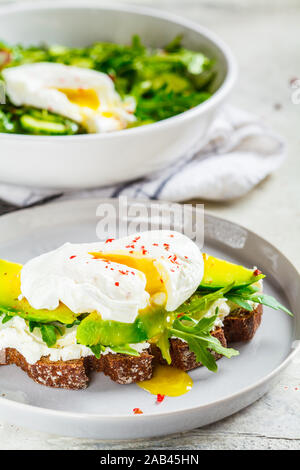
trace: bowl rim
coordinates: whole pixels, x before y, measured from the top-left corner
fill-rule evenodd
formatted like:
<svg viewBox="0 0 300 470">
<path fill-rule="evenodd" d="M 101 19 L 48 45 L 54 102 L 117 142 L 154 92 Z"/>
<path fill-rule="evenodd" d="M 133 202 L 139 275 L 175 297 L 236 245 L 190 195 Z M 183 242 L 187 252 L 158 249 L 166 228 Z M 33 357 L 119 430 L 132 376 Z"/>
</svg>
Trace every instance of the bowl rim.
<svg viewBox="0 0 300 470">
<path fill-rule="evenodd" d="M 188 19 L 167 11 L 141 6 L 119 3 L 110 4 L 107 2 L 99 3 L 92 0 L 85 1 L 81 0 L 72 1 L 68 0 L 63 0 L 58 3 L 49 0 L 38 2 L 13 3 L 0 6 L 0 16 L 10 13 L 28 11 L 60 10 L 67 9 L 91 9 L 127 12 L 160 19 L 164 19 L 175 24 L 185 27 L 207 38 L 220 51 L 224 58 L 227 68 L 224 80 L 220 87 L 214 92 L 210 98 L 191 109 L 174 116 L 143 126 L 106 133 L 85 134 L 61 136 L 41 136 L 18 134 L 0 133 L 0 138 L 8 140 L 41 141 L 83 141 L 95 139 L 107 140 L 117 138 L 115 137 L 123 138 L 151 132 L 157 128 L 169 128 L 176 122 L 182 122 L 205 113 L 205 112 L 215 108 L 231 91 L 237 79 L 238 69 L 236 60 L 228 45 L 211 30 Z"/>
</svg>

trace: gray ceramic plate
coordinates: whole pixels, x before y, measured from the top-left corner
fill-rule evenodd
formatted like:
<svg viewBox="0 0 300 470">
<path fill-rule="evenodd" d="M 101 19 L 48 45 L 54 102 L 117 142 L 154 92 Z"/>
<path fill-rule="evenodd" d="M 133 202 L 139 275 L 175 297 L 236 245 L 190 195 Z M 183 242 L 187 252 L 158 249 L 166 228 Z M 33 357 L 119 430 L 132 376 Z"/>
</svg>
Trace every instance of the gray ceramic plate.
<svg viewBox="0 0 300 470">
<path fill-rule="evenodd" d="M 34 383 L 20 370 L 13 366 L 0 368 L 0 415 L 2 420 L 52 433 L 89 438 L 126 439 L 148 437 L 183 431 L 207 424 L 225 417 L 252 403 L 269 390 L 280 371 L 287 366 L 298 348 L 300 333 L 300 283 L 299 274 L 289 261 L 274 247 L 258 236 L 239 226 L 207 214 L 205 222 L 205 251 L 230 260 L 251 266 L 258 265 L 267 275 L 265 291 L 276 296 L 283 303 L 292 309 L 295 315 L 294 320 L 282 313 L 265 308 L 261 327 L 250 344 L 239 345 L 240 356 L 229 360 L 224 358 L 219 361 L 219 370 L 216 375 L 202 368 L 190 372 L 195 384 L 191 392 L 178 398 L 168 398 L 160 405 L 155 404 L 155 398 L 135 385 L 117 385 L 101 374 L 95 374 L 89 387 L 84 391 L 69 391 L 49 389 Z M 56 203 L 10 214 L 0 218 L 0 257 L 16 261 L 23 262 L 36 255 L 59 245 L 66 241 L 85 242 L 96 240 L 95 228 L 97 223 L 96 210 L 100 200 L 82 200 Z M 133 415 L 132 410 L 136 407 L 143 409 L 144 415 Z"/>
</svg>

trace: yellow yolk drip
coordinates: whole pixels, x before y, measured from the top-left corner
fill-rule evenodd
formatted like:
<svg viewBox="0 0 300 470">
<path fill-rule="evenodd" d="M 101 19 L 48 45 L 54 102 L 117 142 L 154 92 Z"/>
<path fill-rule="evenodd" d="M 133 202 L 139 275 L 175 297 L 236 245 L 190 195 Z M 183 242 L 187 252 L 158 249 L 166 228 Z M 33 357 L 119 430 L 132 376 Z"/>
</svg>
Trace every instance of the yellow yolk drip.
<svg viewBox="0 0 300 470">
<path fill-rule="evenodd" d="M 66 95 L 69 101 L 81 107 L 87 107 L 93 110 L 97 110 L 100 105 L 100 101 L 98 95 L 94 89 L 82 89 L 84 88 L 74 89 L 61 88 L 57 90 Z"/>
<path fill-rule="evenodd" d="M 179 396 L 185 394 L 190 391 L 193 385 L 193 381 L 187 373 L 179 369 L 174 368 L 170 366 L 157 365 L 154 370 L 153 377 L 149 380 L 138 382 L 137 385 L 141 388 L 149 392 L 154 395 L 158 395 L 159 394 L 167 396 L 174 397 Z"/>
<path fill-rule="evenodd" d="M 104 259 L 121 264 L 122 264 L 135 269 L 144 273 L 147 281 L 146 286 L 146 290 L 151 296 L 159 292 L 166 292 L 166 290 L 162 279 L 157 269 L 154 264 L 154 260 L 145 257 L 138 252 L 134 252 L 131 256 L 126 254 L 110 253 L 96 252 L 98 253 L 89 253 L 96 258 Z"/>
</svg>

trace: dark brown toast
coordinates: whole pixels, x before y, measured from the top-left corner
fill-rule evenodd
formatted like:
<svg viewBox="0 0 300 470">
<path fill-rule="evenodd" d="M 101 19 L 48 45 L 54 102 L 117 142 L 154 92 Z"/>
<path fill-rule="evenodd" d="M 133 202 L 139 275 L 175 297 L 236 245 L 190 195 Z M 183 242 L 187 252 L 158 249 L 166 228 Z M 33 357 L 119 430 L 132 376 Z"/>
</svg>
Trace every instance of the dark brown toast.
<svg viewBox="0 0 300 470">
<path fill-rule="evenodd" d="M 21 368 L 31 378 L 36 382 L 43 385 L 56 388 L 74 389 L 74 390 L 86 388 L 88 384 L 89 380 L 88 376 L 89 366 L 88 358 L 82 358 L 74 360 L 52 362 L 46 357 L 41 358 L 40 360 L 33 364 L 29 364 L 26 360 L 23 355 L 13 348 L 8 348 L 2 350 L 0 356 L 1 360 L 0 365 L 7 365 L 14 364 Z"/>
<path fill-rule="evenodd" d="M 61 388 L 77 390 L 86 388 L 90 379 L 90 372 L 94 370 L 109 376 L 114 381 L 121 384 L 126 384 L 150 379 L 152 375 L 152 362 L 153 356 L 144 351 L 139 357 L 122 354 L 112 354 L 102 355 L 99 360 L 94 356 L 72 360 L 55 362 L 49 360 L 46 356 L 42 358 L 34 364 L 29 364 L 24 357 L 15 349 L 9 348 L 0 351 L 0 365 L 5 365 L 14 364 L 21 368 L 31 378 L 36 382 L 43 385 L 56 388 Z"/>
<path fill-rule="evenodd" d="M 260 325 L 263 311 L 263 307 L 260 303 L 251 313 L 241 308 L 237 309 L 224 319 L 224 332 L 227 342 L 227 343 L 238 342 L 243 342 L 251 340 L 255 334 L 257 330 Z"/>
<path fill-rule="evenodd" d="M 152 376 L 152 364 L 153 356 L 145 351 L 139 356 L 131 356 L 124 354 L 110 354 L 102 355 L 98 360 L 94 355 L 89 357 L 91 369 L 98 372 L 102 372 L 116 382 L 120 384 L 129 384 L 150 379 Z"/>
<path fill-rule="evenodd" d="M 51 387 L 77 390 L 86 388 L 90 380 L 91 371 L 102 372 L 116 382 L 120 384 L 128 384 L 150 379 L 153 371 L 153 363 L 167 364 L 162 357 L 160 350 L 156 345 L 152 344 L 149 352 L 144 351 L 140 356 L 131 356 L 124 354 L 110 354 L 103 355 L 98 359 L 94 356 L 66 361 L 51 361 L 45 356 L 34 364 L 29 364 L 21 353 L 12 347 L 0 351 L 0 365 L 15 364 L 25 372 L 37 383 Z M 253 312 L 249 312 L 243 309 L 238 309 L 224 319 L 224 327 L 216 329 L 212 334 L 226 347 L 227 343 L 251 340 L 260 324 L 263 310 L 259 304 Z M 187 371 L 201 366 L 201 363 L 196 361 L 196 356 L 189 348 L 187 343 L 177 338 L 170 338 L 171 366 Z M 221 358 L 220 354 L 213 353 L 217 360 Z"/>
<path fill-rule="evenodd" d="M 201 362 L 197 362 L 195 354 L 190 350 L 187 343 L 177 338 L 169 339 L 170 344 L 171 366 L 172 366 L 185 371 L 188 371 L 201 366 Z M 151 347 L 151 354 L 153 354 L 155 361 L 161 364 L 168 364 L 163 358 L 160 350 L 154 343 Z M 217 328 L 212 334 L 212 336 L 216 337 L 225 348 L 226 346 L 226 339 L 222 328 Z M 223 356 L 214 352 L 213 353 L 216 360 L 220 359 Z"/>
</svg>

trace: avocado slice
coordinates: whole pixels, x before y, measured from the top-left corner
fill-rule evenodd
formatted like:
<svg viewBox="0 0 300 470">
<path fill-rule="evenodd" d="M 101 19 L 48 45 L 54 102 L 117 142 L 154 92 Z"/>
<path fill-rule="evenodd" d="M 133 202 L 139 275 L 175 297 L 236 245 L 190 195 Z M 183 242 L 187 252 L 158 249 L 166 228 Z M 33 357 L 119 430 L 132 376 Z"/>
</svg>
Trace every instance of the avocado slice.
<svg viewBox="0 0 300 470">
<path fill-rule="evenodd" d="M 89 314 L 79 325 L 77 329 L 77 341 L 81 344 L 88 346 L 93 346 L 99 344 L 106 346 L 120 346 L 126 344 L 130 344 L 139 343 L 148 340 L 161 334 L 165 328 L 167 312 L 159 309 L 158 310 L 146 311 L 139 314 L 134 323 L 126 323 L 110 320 L 102 320 L 101 316 L 96 312 Z"/>
<path fill-rule="evenodd" d="M 266 276 L 260 273 L 256 273 L 255 270 L 251 270 L 242 266 L 220 259 L 214 257 L 207 254 L 203 254 L 204 264 L 204 274 L 199 287 L 202 289 L 211 290 L 218 290 L 234 282 L 234 289 L 236 289 L 250 285 Z"/>
<path fill-rule="evenodd" d="M 30 305 L 26 299 L 17 300 L 21 293 L 20 284 L 20 277 L 22 266 L 21 264 L 9 262 L 10 261 L 0 260 L 0 312 L 6 313 L 10 315 L 16 315 L 20 316 L 26 320 L 30 320 L 45 323 L 54 321 L 58 321 L 64 324 L 72 324 L 76 319 L 76 315 L 64 305 L 60 304 L 58 308 L 54 310 L 41 309 L 37 310 L 30 306 Z"/>
</svg>

